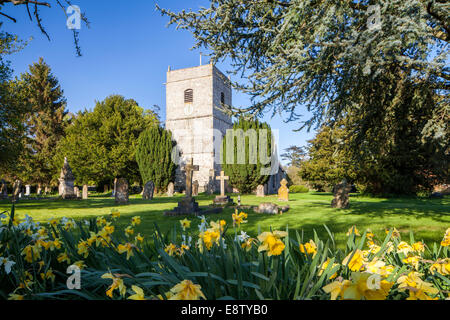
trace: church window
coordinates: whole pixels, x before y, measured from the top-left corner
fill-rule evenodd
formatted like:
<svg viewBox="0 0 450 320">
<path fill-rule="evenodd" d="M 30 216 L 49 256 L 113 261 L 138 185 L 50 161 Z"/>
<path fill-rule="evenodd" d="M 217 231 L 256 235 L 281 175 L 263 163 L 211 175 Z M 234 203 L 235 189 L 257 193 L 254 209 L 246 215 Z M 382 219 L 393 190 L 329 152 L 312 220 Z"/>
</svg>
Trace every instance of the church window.
<svg viewBox="0 0 450 320">
<path fill-rule="evenodd" d="M 185 89 L 184 96 L 184 102 L 187 103 L 193 103 L 193 90 L 191 89 L 187 89 L 186 91 Z"/>
<path fill-rule="evenodd" d="M 222 91 L 221 93 L 221 103 L 224 104 L 225 104 L 225 95 Z"/>
</svg>

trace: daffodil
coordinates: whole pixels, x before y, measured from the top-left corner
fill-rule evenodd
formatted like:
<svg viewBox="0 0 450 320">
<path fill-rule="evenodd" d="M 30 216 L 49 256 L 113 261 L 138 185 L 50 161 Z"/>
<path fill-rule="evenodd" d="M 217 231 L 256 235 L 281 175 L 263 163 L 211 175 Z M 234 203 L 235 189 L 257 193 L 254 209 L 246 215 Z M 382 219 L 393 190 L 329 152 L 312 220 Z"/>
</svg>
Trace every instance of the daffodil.
<svg viewBox="0 0 450 320">
<path fill-rule="evenodd" d="M 87 258 L 89 254 L 89 246 L 87 242 L 88 241 L 80 241 L 77 246 L 78 250 L 77 252 L 85 258 Z"/>
<path fill-rule="evenodd" d="M 141 243 L 143 243 L 144 239 L 144 237 L 139 233 L 135 238 L 135 242 L 136 244 Z"/>
<path fill-rule="evenodd" d="M 410 291 L 410 300 L 418 299 L 423 300 L 427 300 L 432 297 L 428 295 L 435 295 L 439 293 L 438 289 L 433 287 L 431 283 L 424 281 L 420 278 L 423 274 L 413 271 L 407 274 L 402 276 L 397 279 L 397 283 L 399 284 L 399 290 L 403 291 L 408 290 Z"/>
<path fill-rule="evenodd" d="M 103 217 L 97 217 L 96 222 L 97 226 L 100 227 L 104 225 L 106 225 L 107 222 L 105 218 Z"/>
<path fill-rule="evenodd" d="M 450 229 L 449 227 L 446 231 L 446 232 L 442 241 L 441 242 L 441 246 L 444 247 L 450 246 Z"/>
<path fill-rule="evenodd" d="M 317 252 L 317 247 L 313 240 L 310 240 L 308 243 L 302 244 L 299 245 L 299 249 L 302 253 L 315 256 Z"/>
<path fill-rule="evenodd" d="M 393 283 L 385 280 L 380 281 L 379 287 L 371 287 L 369 284 L 371 283 L 370 279 L 371 275 L 370 273 L 353 272 L 351 276 L 351 280 L 336 281 L 322 288 L 327 293 L 331 293 L 331 299 L 335 300 L 339 297 L 345 300 L 385 300 L 388 295 Z"/>
<path fill-rule="evenodd" d="M 327 269 L 331 261 L 328 257 L 327 259 L 322 265 L 318 274 L 318 276 L 321 276 L 326 269 Z M 330 276 L 329 279 L 331 280 L 337 277 L 337 272 L 336 272 Z M 340 264 L 333 263 L 330 270 L 334 268 Z"/>
<path fill-rule="evenodd" d="M 40 274 L 40 275 L 43 280 L 48 279 L 50 279 L 53 283 L 55 280 L 55 276 L 52 270 L 51 269 L 47 270 L 47 272 L 43 273 Z"/>
<path fill-rule="evenodd" d="M 132 289 L 135 293 L 135 294 L 128 297 L 129 300 L 146 300 L 145 297 L 143 289 L 135 285 L 132 285 Z"/>
<path fill-rule="evenodd" d="M 138 216 L 136 216 L 132 218 L 131 222 L 132 226 L 136 226 L 141 224 L 141 218 Z"/>
<path fill-rule="evenodd" d="M 413 249 L 407 242 L 403 241 L 397 245 L 397 253 L 402 253 L 406 256 L 408 256 L 409 253 L 413 251 Z"/>
<path fill-rule="evenodd" d="M 355 227 L 357 226 L 352 226 L 348 231 L 346 235 L 349 236 L 352 234 L 355 234 L 355 236 L 360 236 L 360 234 L 357 228 Z"/>
<path fill-rule="evenodd" d="M 120 217 L 120 211 L 119 211 L 116 209 L 112 209 L 111 211 L 111 215 L 113 219 L 121 218 Z"/>
<path fill-rule="evenodd" d="M 121 254 L 126 252 L 127 254 L 127 258 L 125 259 L 129 260 L 130 257 L 133 256 L 133 249 L 134 245 L 130 243 L 126 243 L 125 245 L 119 244 L 117 248 L 118 252 Z"/>
<path fill-rule="evenodd" d="M 220 234 L 220 233 L 221 232 L 210 229 L 206 230 L 206 231 L 199 234 L 199 240 L 200 238 L 202 244 L 204 244 L 209 251 L 214 243 L 219 244 Z"/>
<path fill-rule="evenodd" d="M 68 264 L 70 264 L 70 259 L 67 253 L 68 252 L 64 252 L 64 253 L 59 254 L 57 258 L 57 260 L 59 263 L 66 262 Z"/>
<path fill-rule="evenodd" d="M 414 269 L 418 270 L 419 266 L 419 262 L 421 259 L 421 257 L 419 256 L 417 256 L 410 254 L 406 258 L 402 260 L 403 263 L 411 265 L 415 268 Z"/>
<path fill-rule="evenodd" d="M 246 213 L 242 212 L 238 214 L 237 208 L 234 214 L 232 214 L 233 223 L 233 227 L 237 225 L 239 228 L 241 224 L 246 223 L 247 223 L 247 221 L 243 219 L 247 219 L 248 217 L 248 215 Z"/>
<path fill-rule="evenodd" d="M 357 249 L 355 252 L 351 252 L 343 261 L 342 264 L 346 266 L 352 271 L 362 271 L 364 268 L 365 260 L 363 254 L 361 250 Z"/>
<path fill-rule="evenodd" d="M 6 274 L 8 274 L 10 273 L 12 268 L 15 264 L 15 262 L 6 258 L 0 256 L 0 266 L 4 265 L 3 266 L 5 270 Z"/>
<path fill-rule="evenodd" d="M 17 294 L 13 293 L 11 293 L 8 298 L 8 300 L 24 300 L 24 296 L 22 295 Z"/>
<path fill-rule="evenodd" d="M 444 259 L 438 260 L 432 264 L 432 265 L 430 268 L 431 273 L 433 274 L 436 272 L 440 273 L 439 274 L 447 276 L 450 275 L 450 258 L 446 258 Z"/>
<path fill-rule="evenodd" d="M 177 249 L 176 245 L 172 244 L 170 244 L 166 246 L 164 250 L 165 250 L 166 253 L 170 256 L 174 256 L 176 254 L 177 250 Z"/>
<path fill-rule="evenodd" d="M 125 296 L 126 292 L 126 287 L 124 284 L 123 280 L 118 276 L 113 275 L 112 273 L 107 273 L 101 276 L 102 279 L 112 279 L 113 281 L 112 285 L 109 288 L 106 292 L 106 295 L 112 299 L 113 295 L 114 290 L 118 289 L 121 296 Z"/>
<path fill-rule="evenodd" d="M 184 220 L 180 220 L 180 223 L 183 230 L 184 231 L 189 228 L 190 228 L 191 222 L 191 221 L 186 218 Z"/>
<path fill-rule="evenodd" d="M 173 287 L 170 291 L 172 295 L 169 300 L 198 300 L 202 298 L 206 300 L 205 296 L 201 290 L 201 286 L 199 285 L 194 284 L 192 281 L 188 280 L 184 280 L 178 284 Z"/>
<path fill-rule="evenodd" d="M 264 232 L 258 236 L 258 239 L 261 244 L 258 249 L 258 252 L 266 251 L 268 256 L 275 256 L 280 255 L 283 251 L 285 247 L 284 243 L 280 239 L 285 237 L 288 235 L 287 232 L 279 231 L 274 231 L 272 232 Z"/>
<path fill-rule="evenodd" d="M 134 234 L 134 228 L 133 230 L 132 226 L 127 226 L 129 227 L 125 228 L 125 236 L 128 237 Z"/>
<path fill-rule="evenodd" d="M 252 238 L 247 238 L 246 241 L 245 239 L 241 245 L 241 247 L 247 251 L 248 253 L 251 250 L 252 246 L 256 241 L 256 239 Z"/>
<path fill-rule="evenodd" d="M 84 269 L 86 266 L 84 262 L 84 261 L 81 260 L 74 263 L 74 265 L 75 265 L 80 269 Z"/>
<path fill-rule="evenodd" d="M 418 241 L 420 242 L 417 242 L 413 244 L 412 245 L 412 249 L 416 252 L 424 252 L 425 250 L 425 246 L 422 242 Z"/>
</svg>

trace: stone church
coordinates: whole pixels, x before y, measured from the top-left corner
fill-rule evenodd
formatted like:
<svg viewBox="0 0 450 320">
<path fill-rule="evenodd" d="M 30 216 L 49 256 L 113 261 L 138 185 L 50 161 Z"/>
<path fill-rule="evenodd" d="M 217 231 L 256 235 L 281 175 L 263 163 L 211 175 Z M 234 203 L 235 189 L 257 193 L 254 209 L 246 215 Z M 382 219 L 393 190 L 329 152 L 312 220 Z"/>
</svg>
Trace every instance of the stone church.
<svg viewBox="0 0 450 320">
<path fill-rule="evenodd" d="M 227 129 L 232 129 L 232 119 L 220 109 L 221 104 L 232 105 L 232 88 L 228 78 L 212 64 L 195 67 L 175 70 L 168 69 L 166 87 L 166 128 L 172 132 L 173 138 L 177 143 L 181 155 L 176 173 L 175 188 L 180 191 L 185 188 L 185 179 L 183 168 L 188 158 L 193 158 L 194 164 L 199 166 L 199 171 L 194 172 L 193 181 L 197 180 L 199 184 L 199 192 L 219 192 L 219 182 L 214 179 L 221 172 L 220 148 Z M 284 176 L 284 172 L 276 160 L 279 169 L 277 174 L 272 175 L 265 187 L 267 193 L 276 193 Z M 228 192 L 233 191 L 228 187 Z"/>
</svg>

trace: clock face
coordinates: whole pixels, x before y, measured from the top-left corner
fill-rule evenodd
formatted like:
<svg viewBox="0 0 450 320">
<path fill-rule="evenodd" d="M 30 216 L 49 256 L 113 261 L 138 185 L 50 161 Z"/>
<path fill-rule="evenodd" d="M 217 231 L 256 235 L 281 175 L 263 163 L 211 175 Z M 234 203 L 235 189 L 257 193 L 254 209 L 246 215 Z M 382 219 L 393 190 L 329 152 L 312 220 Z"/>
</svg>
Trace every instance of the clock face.
<svg viewBox="0 0 450 320">
<path fill-rule="evenodd" d="M 185 115 L 187 115 L 188 116 L 193 114 L 194 108 L 192 104 L 186 104 L 184 110 Z"/>
</svg>

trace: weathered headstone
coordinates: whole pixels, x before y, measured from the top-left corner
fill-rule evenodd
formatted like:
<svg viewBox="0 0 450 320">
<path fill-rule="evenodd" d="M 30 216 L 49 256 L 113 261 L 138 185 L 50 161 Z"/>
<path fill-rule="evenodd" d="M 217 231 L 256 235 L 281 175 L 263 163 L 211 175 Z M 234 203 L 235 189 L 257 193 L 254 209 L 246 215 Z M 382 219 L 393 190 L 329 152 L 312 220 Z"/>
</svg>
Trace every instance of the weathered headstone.
<svg viewBox="0 0 450 320">
<path fill-rule="evenodd" d="M 68 162 L 67 157 L 66 157 L 64 161 L 64 164 L 62 170 L 61 168 L 61 172 L 59 180 L 60 183 L 59 188 L 61 194 L 60 194 L 63 199 L 72 199 L 76 198 L 76 195 L 74 191 L 74 184 L 75 178 L 72 172 L 72 170 Z"/>
<path fill-rule="evenodd" d="M 42 189 L 41 185 L 38 185 L 37 190 L 36 194 L 37 192 L 37 196 L 40 196 L 42 193 Z"/>
<path fill-rule="evenodd" d="M 199 192 L 199 183 L 196 179 L 193 183 L 192 188 L 192 196 L 198 196 Z"/>
<path fill-rule="evenodd" d="M 21 192 L 22 182 L 18 179 L 14 181 L 13 188 L 13 201 L 17 201 L 20 197 Z"/>
<path fill-rule="evenodd" d="M 110 192 L 109 191 L 109 187 L 106 183 L 104 186 L 104 193 Z"/>
<path fill-rule="evenodd" d="M 199 166 L 193 164 L 193 160 L 192 157 L 186 165 L 184 169 L 186 174 L 186 191 L 185 196 L 178 202 L 178 206 L 171 212 L 167 212 L 166 215 L 181 215 L 196 214 L 199 210 L 198 204 L 192 196 L 192 180 L 194 171 L 199 171 Z"/>
<path fill-rule="evenodd" d="M 129 200 L 129 188 L 128 181 L 124 178 L 119 178 L 116 183 L 115 198 L 115 202 L 118 204 L 127 204 Z"/>
<path fill-rule="evenodd" d="M 281 182 L 281 186 L 278 191 L 278 200 L 281 201 L 289 201 L 289 188 L 287 187 L 288 181 L 285 179 L 284 178 Z"/>
<path fill-rule="evenodd" d="M 221 194 L 214 199 L 214 204 L 219 205 L 225 205 L 231 203 L 233 203 L 233 201 L 230 197 L 225 195 L 225 181 L 230 179 L 229 178 L 229 177 L 224 175 L 226 174 L 222 170 L 219 177 L 218 175 L 215 179 L 220 180 L 220 190 Z"/>
<path fill-rule="evenodd" d="M 26 185 L 25 188 L 25 196 L 30 196 L 31 194 L 31 187 L 30 185 Z"/>
<path fill-rule="evenodd" d="M 88 185 L 84 184 L 86 185 L 83 185 L 82 195 L 82 199 L 85 200 L 89 199 L 88 198 Z"/>
<path fill-rule="evenodd" d="M 208 195 L 212 195 L 214 193 L 215 189 L 215 182 L 214 184 L 215 176 L 215 172 L 212 168 L 209 172 L 208 182 L 206 183 L 205 187 L 205 191 Z"/>
<path fill-rule="evenodd" d="M 74 188 L 74 192 L 77 198 L 81 198 L 81 196 L 80 192 L 79 187 L 75 186 Z"/>
<path fill-rule="evenodd" d="M 174 184 L 175 183 L 171 182 L 168 184 L 167 191 L 167 196 L 169 197 L 173 197 L 174 195 Z"/>
<path fill-rule="evenodd" d="M 113 188 L 112 197 L 115 197 L 117 187 L 117 183 L 118 179 L 116 178 L 114 179 Z"/>
<path fill-rule="evenodd" d="M 265 197 L 265 189 L 264 185 L 258 185 L 256 192 L 256 196 L 259 197 Z"/>
<path fill-rule="evenodd" d="M 349 193 L 351 190 L 351 186 L 349 186 L 345 178 L 341 183 L 335 186 L 333 191 L 334 193 L 334 198 L 331 205 L 333 208 L 337 208 L 344 209 L 349 207 Z"/>
<path fill-rule="evenodd" d="M 284 212 L 288 211 L 291 208 L 288 206 L 280 207 L 277 205 L 273 203 L 260 203 L 257 208 L 256 206 L 253 210 L 258 213 L 266 214 L 270 214 L 275 215 Z"/>
<path fill-rule="evenodd" d="M 143 190 L 142 197 L 145 200 L 152 200 L 154 195 L 155 186 L 153 182 L 154 181 L 148 181 L 145 185 Z"/>
<path fill-rule="evenodd" d="M 8 194 L 6 181 L 2 179 L 1 181 L 0 179 L 0 199 L 6 199 L 8 198 Z"/>
</svg>

